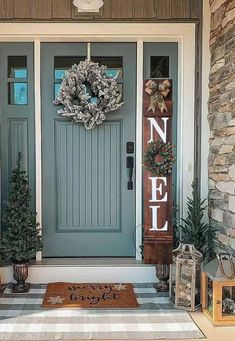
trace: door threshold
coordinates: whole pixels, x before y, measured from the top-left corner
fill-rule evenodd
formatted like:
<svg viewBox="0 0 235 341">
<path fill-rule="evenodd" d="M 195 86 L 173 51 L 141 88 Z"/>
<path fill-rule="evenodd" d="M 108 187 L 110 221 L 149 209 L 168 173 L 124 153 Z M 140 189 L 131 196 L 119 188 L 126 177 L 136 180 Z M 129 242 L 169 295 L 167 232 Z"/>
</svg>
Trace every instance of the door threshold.
<svg viewBox="0 0 235 341">
<path fill-rule="evenodd" d="M 156 272 L 154 264 L 144 264 L 143 261 L 136 260 L 135 258 L 43 258 L 42 262 L 30 262 L 28 282 L 33 283 L 67 282 L 78 283 L 148 283 L 156 282 Z M 11 281 L 13 277 L 12 270 L 12 266 L 6 266 L 1 269 L 2 283 L 7 283 Z"/>
<path fill-rule="evenodd" d="M 34 261 L 30 262 L 31 267 L 32 266 L 67 266 L 90 267 L 102 267 L 106 266 L 111 267 L 109 266 L 116 267 L 130 267 L 149 266 L 149 264 L 143 264 L 145 263 L 141 260 L 137 260 L 136 258 L 130 258 L 109 257 L 111 258 L 103 257 L 96 257 L 88 258 L 84 257 L 86 258 L 43 258 L 42 261 Z"/>
</svg>

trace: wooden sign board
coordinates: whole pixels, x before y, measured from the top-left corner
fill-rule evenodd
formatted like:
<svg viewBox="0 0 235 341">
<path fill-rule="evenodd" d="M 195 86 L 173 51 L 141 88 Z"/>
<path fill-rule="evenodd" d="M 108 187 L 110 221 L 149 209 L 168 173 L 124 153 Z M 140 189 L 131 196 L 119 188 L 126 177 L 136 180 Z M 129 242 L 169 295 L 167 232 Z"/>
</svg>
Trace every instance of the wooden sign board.
<svg viewBox="0 0 235 341">
<path fill-rule="evenodd" d="M 146 169 L 144 169 L 143 179 L 144 183 L 144 262 L 151 264 L 170 264 L 172 260 L 173 240 L 172 213 L 173 209 L 172 198 L 172 175 L 168 174 L 160 176 L 156 176 Z M 172 98 L 172 80 L 166 79 L 149 79 L 144 82 L 144 92 L 143 125 L 144 129 L 143 134 L 143 142 L 144 154 L 150 141 L 156 141 L 160 139 L 165 143 L 172 142 L 172 111 L 173 107 Z"/>
</svg>

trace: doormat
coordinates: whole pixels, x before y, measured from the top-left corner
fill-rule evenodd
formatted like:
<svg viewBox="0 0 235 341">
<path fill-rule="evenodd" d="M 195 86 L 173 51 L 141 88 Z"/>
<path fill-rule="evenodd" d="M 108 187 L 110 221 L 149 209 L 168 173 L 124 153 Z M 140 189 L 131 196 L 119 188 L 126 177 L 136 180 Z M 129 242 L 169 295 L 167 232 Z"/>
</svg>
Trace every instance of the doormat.
<svg viewBox="0 0 235 341">
<path fill-rule="evenodd" d="M 132 284 L 121 284 L 87 283 L 70 283 L 58 282 L 56 283 L 49 283 L 43 300 L 42 307 L 47 308 L 92 308 L 94 309 L 99 308 L 135 308 L 139 306 L 134 292 Z"/>
</svg>

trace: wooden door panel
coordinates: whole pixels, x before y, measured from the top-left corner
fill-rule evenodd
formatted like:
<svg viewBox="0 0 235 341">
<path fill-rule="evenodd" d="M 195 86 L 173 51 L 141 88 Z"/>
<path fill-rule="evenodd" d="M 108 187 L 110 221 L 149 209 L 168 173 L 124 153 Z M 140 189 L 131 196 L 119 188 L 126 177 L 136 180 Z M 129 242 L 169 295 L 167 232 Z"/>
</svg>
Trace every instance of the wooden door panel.
<svg viewBox="0 0 235 341">
<path fill-rule="evenodd" d="M 91 131 L 86 130 L 83 125 L 75 124 L 57 114 L 57 108 L 53 104 L 54 92 L 58 87 L 61 71 L 71 63 L 86 59 L 86 43 L 50 44 L 44 43 L 42 47 L 42 111 L 43 197 L 44 256 L 52 257 L 93 256 L 135 256 L 135 184 L 132 191 L 127 190 L 128 174 L 126 166 L 126 143 L 135 140 L 136 44 L 132 43 L 92 43 L 91 50 L 92 59 L 106 65 L 109 64 L 109 69 L 119 70 L 121 77 L 118 81 L 123 90 L 124 105 L 118 110 L 108 114 L 105 122 Z"/>
<path fill-rule="evenodd" d="M 121 175 L 120 171 L 121 151 L 121 138 L 122 128 L 121 121 L 106 121 L 102 125 L 91 131 L 85 130 L 83 126 L 71 124 L 72 123 L 57 119 L 55 128 L 56 182 L 56 201 L 57 231 L 77 231 L 88 230 L 93 232 L 95 230 L 101 231 L 102 229 L 120 231 L 120 183 Z"/>
</svg>

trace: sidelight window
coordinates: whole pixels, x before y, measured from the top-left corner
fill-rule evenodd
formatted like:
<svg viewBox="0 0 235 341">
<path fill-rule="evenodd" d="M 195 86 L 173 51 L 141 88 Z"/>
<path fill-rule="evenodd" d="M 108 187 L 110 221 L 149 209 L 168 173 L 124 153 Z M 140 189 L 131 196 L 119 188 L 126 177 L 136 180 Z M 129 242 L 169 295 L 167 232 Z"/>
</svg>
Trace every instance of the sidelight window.
<svg viewBox="0 0 235 341">
<path fill-rule="evenodd" d="M 153 78 L 169 78 L 169 56 L 151 56 L 150 63 L 150 77 Z"/>
<path fill-rule="evenodd" d="M 28 103 L 28 78 L 27 61 L 27 57 L 25 56 L 8 56 L 8 104 L 13 105 L 27 105 Z"/>
</svg>

